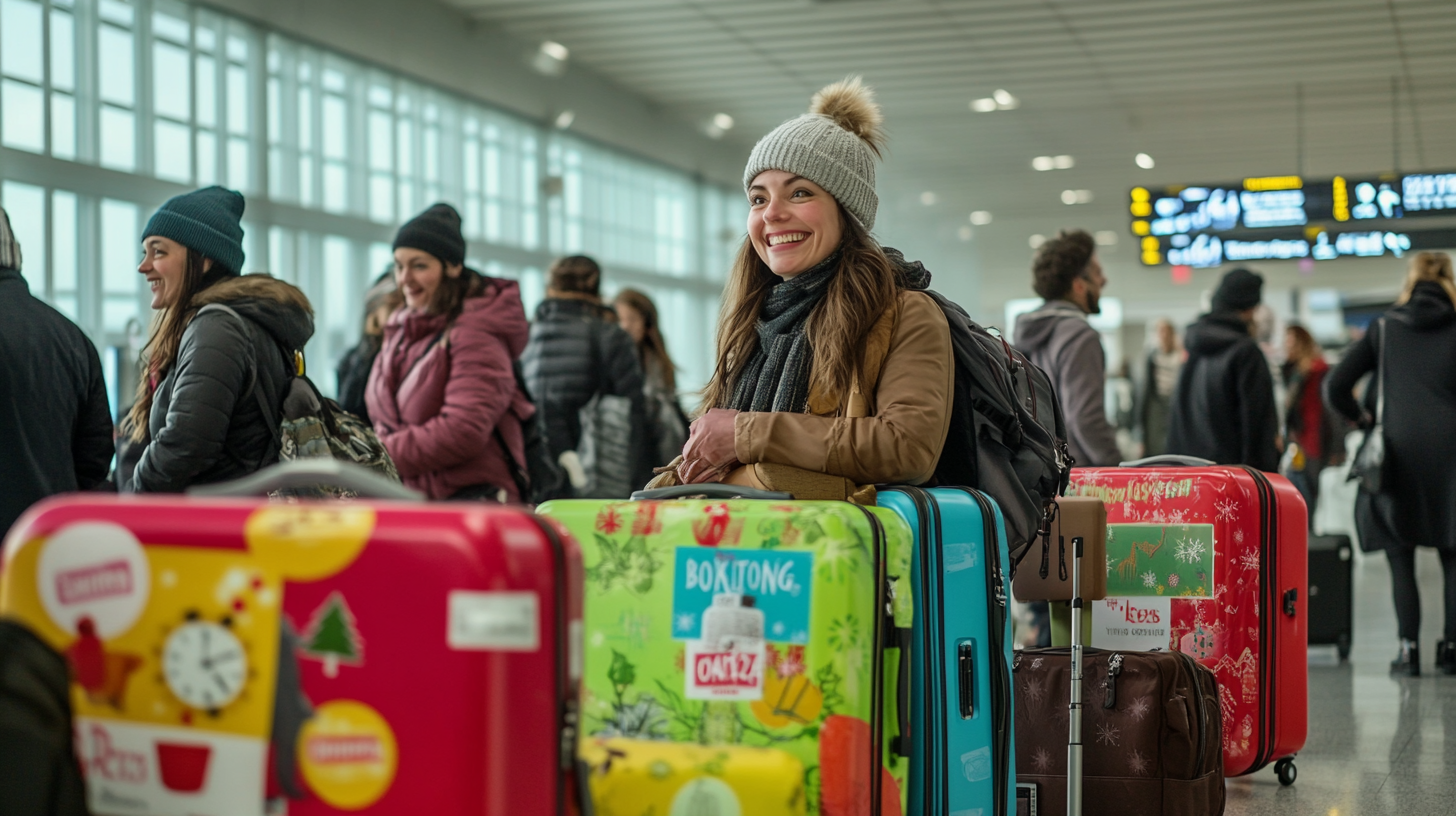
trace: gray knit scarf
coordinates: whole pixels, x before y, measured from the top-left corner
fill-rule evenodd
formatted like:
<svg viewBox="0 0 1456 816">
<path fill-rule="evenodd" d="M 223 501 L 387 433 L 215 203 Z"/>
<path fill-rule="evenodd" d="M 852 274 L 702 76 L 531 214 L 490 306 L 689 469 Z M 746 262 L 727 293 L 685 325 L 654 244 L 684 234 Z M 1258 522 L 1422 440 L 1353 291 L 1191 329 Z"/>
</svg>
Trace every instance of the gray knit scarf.
<svg viewBox="0 0 1456 816">
<path fill-rule="evenodd" d="M 837 250 L 812 268 L 773 287 L 762 308 L 756 327 L 760 347 L 738 376 L 729 407 L 741 411 L 802 412 L 807 406 L 812 355 L 805 328 L 809 315 L 821 300 L 837 269 L 842 252 Z"/>
</svg>

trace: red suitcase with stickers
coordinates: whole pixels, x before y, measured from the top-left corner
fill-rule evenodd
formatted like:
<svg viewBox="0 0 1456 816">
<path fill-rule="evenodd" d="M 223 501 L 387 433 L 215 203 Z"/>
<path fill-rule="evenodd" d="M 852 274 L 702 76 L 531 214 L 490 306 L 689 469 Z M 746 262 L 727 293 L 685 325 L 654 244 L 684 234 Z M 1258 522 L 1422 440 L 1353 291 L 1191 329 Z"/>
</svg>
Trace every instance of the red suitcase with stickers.
<svg viewBox="0 0 1456 816">
<path fill-rule="evenodd" d="M 95 814 L 153 813 L 180 816 L 263 816 L 282 797 L 291 816 L 333 814 L 509 816 L 526 813 L 576 814 L 575 711 L 580 670 L 581 564 L 577 545 L 550 522 L 522 510 L 479 504 L 430 504 L 396 501 L 274 502 L 253 498 L 73 496 L 45 502 L 24 515 L 7 537 L 0 587 L 0 613 L 21 620 L 67 657 L 72 669 L 76 743 Z"/>
<path fill-rule="evenodd" d="M 1281 783 L 1292 784 L 1297 773 L 1293 759 L 1307 735 L 1307 511 L 1301 495 L 1285 478 L 1241 467 L 1221 466 L 1184 457 L 1156 457 L 1119 468 L 1073 469 L 1068 495 L 1100 497 L 1108 508 L 1108 600 L 1093 603 L 1092 646 L 1117 649 L 1173 648 L 1191 655 L 1215 671 L 1219 685 L 1223 725 L 1225 776 L 1254 773 L 1273 761 Z"/>
</svg>

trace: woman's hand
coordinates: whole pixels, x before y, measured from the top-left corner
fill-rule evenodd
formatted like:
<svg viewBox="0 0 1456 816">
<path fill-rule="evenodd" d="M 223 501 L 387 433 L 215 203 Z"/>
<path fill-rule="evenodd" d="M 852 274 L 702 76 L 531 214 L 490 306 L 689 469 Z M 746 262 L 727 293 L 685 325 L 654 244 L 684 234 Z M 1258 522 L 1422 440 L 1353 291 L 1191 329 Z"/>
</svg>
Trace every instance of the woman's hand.
<svg viewBox="0 0 1456 816">
<path fill-rule="evenodd" d="M 685 484 L 703 483 L 719 480 L 739 464 L 736 456 L 735 441 L 735 421 L 738 411 L 727 409 L 712 409 L 690 425 L 690 437 L 683 450 L 684 463 L 679 471 L 681 481 Z"/>
</svg>

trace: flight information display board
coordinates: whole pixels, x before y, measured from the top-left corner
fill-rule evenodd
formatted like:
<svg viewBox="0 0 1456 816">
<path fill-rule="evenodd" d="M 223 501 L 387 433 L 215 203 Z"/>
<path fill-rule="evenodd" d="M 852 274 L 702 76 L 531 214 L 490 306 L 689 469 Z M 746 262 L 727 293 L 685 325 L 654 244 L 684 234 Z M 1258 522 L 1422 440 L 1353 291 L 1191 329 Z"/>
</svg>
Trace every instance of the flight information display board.
<svg viewBox="0 0 1456 816">
<path fill-rule="evenodd" d="M 1162 237 L 1146 236 L 1141 239 L 1144 258 L 1153 253 L 1168 264 L 1205 268 L 1227 263 L 1272 260 L 1295 260 L 1309 258 L 1320 261 L 1352 257 L 1400 256 L 1411 250 L 1456 248 L 1456 228 L 1394 231 L 1388 230 L 1327 230 L 1317 226 L 1302 230 L 1265 230 L 1264 234 L 1236 236 L 1205 233 L 1194 235 L 1182 234 Z"/>
<path fill-rule="evenodd" d="M 1381 233 L 1380 246 L 1399 245 L 1402 240 L 1383 236 L 1414 234 L 1403 225 L 1381 223 L 1428 216 L 1456 216 L 1456 171 L 1311 180 L 1293 176 L 1247 178 L 1235 183 L 1133 188 L 1130 193 L 1131 230 L 1141 241 L 1141 261 L 1146 265 L 1187 262 L 1173 259 L 1172 250 L 1196 250 L 1211 256 L 1215 236 L 1223 244 L 1282 247 L 1279 252 L 1291 249 L 1280 242 L 1305 242 L 1306 254 L 1288 257 L 1312 257 L 1318 260 L 1364 256 L 1368 253 L 1335 249 L 1333 241 L 1341 235 L 1354 236 Z M 1425 244 L 1444 231 L 1418 230 L 1424 237 L 1412 240 Z M 1319 232 L 1327 232 L 1331 249 L 1326 250 L 1316 241 Z M 1293 237 L 1275 236 L 1273 232 L 1295 230 Z"/>
</svg>

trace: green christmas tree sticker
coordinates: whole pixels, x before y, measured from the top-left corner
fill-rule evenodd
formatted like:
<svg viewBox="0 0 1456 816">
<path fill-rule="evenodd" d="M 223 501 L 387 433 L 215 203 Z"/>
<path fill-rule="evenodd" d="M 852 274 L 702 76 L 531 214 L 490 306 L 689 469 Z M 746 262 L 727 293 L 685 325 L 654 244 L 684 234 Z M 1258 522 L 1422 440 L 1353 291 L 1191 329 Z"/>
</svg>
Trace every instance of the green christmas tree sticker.
<svg viewBox="0 0 1456 816">
<path fill-rule="evenodd" d="M 355 619 L 341 594 L 334 591 L 315 612 L 306 632 L 304 650 L 308 656 L 322 661 L 324 674 L 331 678 L 337 676 L 339 664 L 358 665 L 362 662 L 363 641 L 357 630 Z"/>
</svg>

